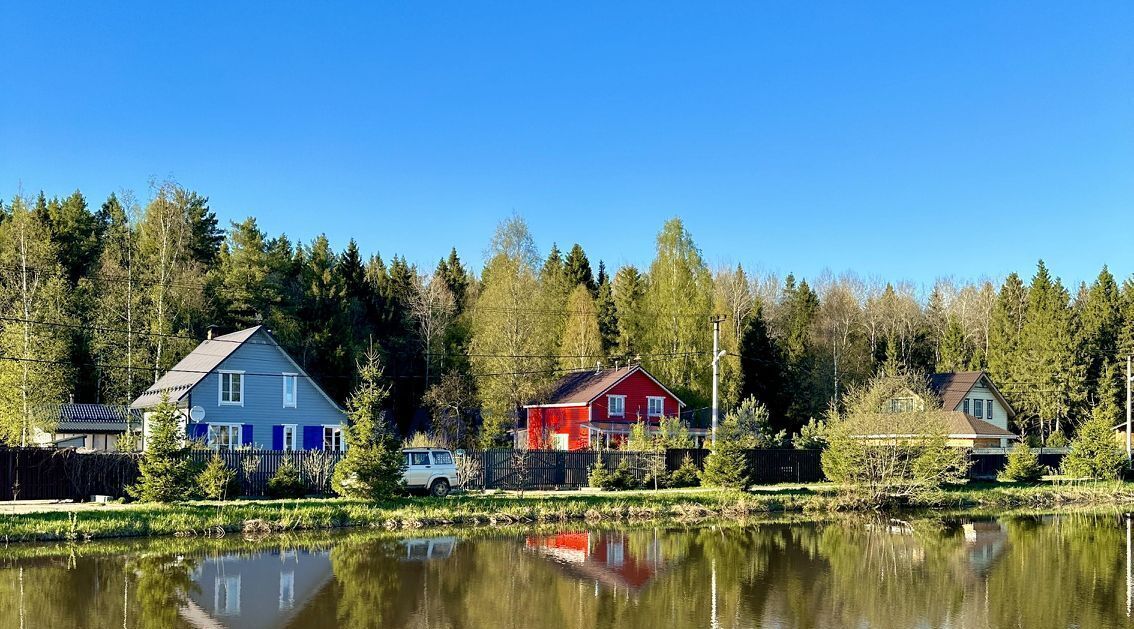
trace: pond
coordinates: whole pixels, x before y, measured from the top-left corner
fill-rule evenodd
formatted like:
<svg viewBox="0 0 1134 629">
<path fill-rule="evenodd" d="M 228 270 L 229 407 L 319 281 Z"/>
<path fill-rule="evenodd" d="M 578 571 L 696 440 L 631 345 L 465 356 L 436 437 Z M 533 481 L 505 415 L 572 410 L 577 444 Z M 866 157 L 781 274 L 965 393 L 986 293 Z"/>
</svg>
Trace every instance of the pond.
<svg viewBox="0 0 1134 629">
<path fill-rule="evenodd" d="M 1131 627 L 1131 523 L 1119 514 L 1066 514 L 1026 517 L 921 519 L 849 518 L 817 522 L 778 522 L 697 528 L 667 527 L 614 530 L 581 529 L 454 532 L 450 535 L 410 537 L 380 532 L 294 538 L 101 542 L 70 547 L 10 547 L 0 552 L 0 627 L 370 627 L 467 628 L 592 627 L 661 629 L 671 627 Z"/>
</svg>

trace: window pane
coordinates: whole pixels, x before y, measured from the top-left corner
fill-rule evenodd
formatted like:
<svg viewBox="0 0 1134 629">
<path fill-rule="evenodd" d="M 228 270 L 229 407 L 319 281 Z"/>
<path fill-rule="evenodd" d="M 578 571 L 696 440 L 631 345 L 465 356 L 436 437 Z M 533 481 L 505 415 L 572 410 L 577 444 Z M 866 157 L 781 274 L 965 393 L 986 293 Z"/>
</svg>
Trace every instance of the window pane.
<svg viewBox="0 0 1134 629">
<path fill-rule="evenodd" d="M 411 455 L 411 465 L 430 465 L 429 458 L 429 453 L 421 452 L 412 452 Z"/>
<path fill-rule="evenodd" d="M 433 452 L 432 455 L 435 464 L 440 465 L 451 465 L 453 462 L 452 455 L 448 452 Z"/>
<path fill-rule="evenodd" d="M 242 376 L 241 374 L 232 374 L 232 402 L 238 402 L 242 401 L 240 397 Z"/>
<path fill-rule="evenodd" d="M 993 418 L 993 400 L 987 400 L 986 403 L 987 410 L 986 417 L 988 420 Z"/>
</svg>

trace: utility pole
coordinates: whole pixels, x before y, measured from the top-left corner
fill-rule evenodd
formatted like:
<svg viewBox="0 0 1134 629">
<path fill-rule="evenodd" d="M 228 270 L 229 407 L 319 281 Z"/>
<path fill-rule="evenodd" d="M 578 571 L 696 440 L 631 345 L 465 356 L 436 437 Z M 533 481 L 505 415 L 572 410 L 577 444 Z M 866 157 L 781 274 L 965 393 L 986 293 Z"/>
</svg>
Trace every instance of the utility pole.
<svg viewBox="0 0 1134 629">
<path fill-rule="evenodd" d="M 712 408 L 711 431 L 712 444 L 715 448 L 716 442 L 716 438 L 719 420 L 718 386 L 719 380 L 719 359 L 728 352 L 719 351 L 719 344 L 720 324 L 727 318 L 722 315 L 714 315 L 710 317 L 710 321 L 713 325 L 713 353 L 712 364 L 713 372 L 712 376 L 713 380 L 712 385 Z"/>
<path fill-rule="evenodd" d="M 1125 433 L 1126 451 L 1129 462 L 1132 457 L 1132 442 L 1131 431 L 1132 409 L 1132 394 L 1131 390 L 1132 372 L 1132 358 L 1129 354 L 1127 358 L 1126 379 L 1126 422 Z"/>
</svg>

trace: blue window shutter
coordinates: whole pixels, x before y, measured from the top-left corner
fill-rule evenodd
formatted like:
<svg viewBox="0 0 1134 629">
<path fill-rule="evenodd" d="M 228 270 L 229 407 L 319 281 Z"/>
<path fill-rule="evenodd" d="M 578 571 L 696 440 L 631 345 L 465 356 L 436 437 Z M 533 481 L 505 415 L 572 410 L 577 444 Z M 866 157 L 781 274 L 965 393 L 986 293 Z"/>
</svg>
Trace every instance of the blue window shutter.
<svg viewBox="0 0 1134 629">
<path fill-rule="evenodd" d="M 252 445 L 254 443 L 253 432 L 253 425 L 247 423 L 242 425 L 242 441 L 243 445 L 248 446 Z"/>
<path fill-rule="evenodd" d="M 272 450 L 278 451 L 283 449 L 283 425 L 274 425 L 272 428 Z"/>
<path fill-rule="evenodd" d="M 304 450 L 321 450 L 323 447 L 323 426 L 303 426 L 303 443 L 302 445 Z"/>
<path fill-rule="evenodd" d="M 190 423 L 188 427 L 188 431 L 187 435 L 190 440 L 203 440 L 207 438 L 208 426 L 206 423 Z"/>
</svg>

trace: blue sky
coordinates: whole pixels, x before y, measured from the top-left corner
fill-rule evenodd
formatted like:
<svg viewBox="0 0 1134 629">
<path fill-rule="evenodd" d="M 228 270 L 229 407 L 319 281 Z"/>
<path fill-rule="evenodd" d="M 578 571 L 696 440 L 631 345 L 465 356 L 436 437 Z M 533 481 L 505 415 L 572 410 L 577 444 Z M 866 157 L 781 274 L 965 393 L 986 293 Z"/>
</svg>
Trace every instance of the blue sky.
<svg viewBox="0 0 1134 629">
<path fill-rule="evenodd" d="M 554 3 L 225 3 L 115 3 L 6 4 L 0 46 L 0 194 L 83 191 L 94 202 L 123 187 L 145 196 L 149 179 L 170 177 L 207 195 L 223 222 L 255 214 L 266 231 L 306 239 L 324 231 L 338 248 L 354 236 L 365 252 L 398 253 L 429 267 L 453 245 L 477 266 L 496 222 L 516 211 L 528 220 L 541 248 L 581 242 L 594 262 L 649 264 L 656 234 L 665 218 L 682 216 L 708 261 L 813 276 L 826 269 L 926 283 L 943 274 L 963 279 L 1031 271 L 1040 256 L 1069 283 L 1091 278 L 1105 262 L 1122 278 L 1134 271 L 1129 239 L 1134 227 L 1134 3 L 847 3 Z"/>
</svg>

